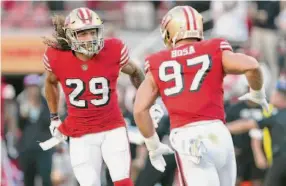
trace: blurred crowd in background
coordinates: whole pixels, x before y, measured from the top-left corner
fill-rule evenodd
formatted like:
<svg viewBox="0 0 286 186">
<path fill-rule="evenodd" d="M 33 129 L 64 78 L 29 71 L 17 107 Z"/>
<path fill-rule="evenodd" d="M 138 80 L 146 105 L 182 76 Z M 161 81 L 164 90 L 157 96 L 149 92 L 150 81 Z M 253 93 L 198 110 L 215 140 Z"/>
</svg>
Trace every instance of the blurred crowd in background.
<svg viewBox="0 0 286 186">
<path fill-rule="evenodd" d="M 158 28 L 162 16 L 172 7 L 178 5 L 189 5 L 201 12 L 204 17 L 205 39 L 220 37 L 227 39 L 235 50 L 252 56 L 260 62 L 265 79 L 265 87 L 269 99 L 275 87 L 277 79 L 284 77 L 286 68 L 286 2 L 280 1 L 261 1 L 257 2 L 235 1 L 155 1 L 151 2 L 121 1 L 106 2 L 101 1 L 2 1 L 2 21 L 2 44 L 1 113 L 2 118 L 1 133 L 1 168 L 2 186 L 23 186 L 23 176 L 27 177 L 31 182 L 35 182 L 35 186 L 76 186 L 77 184 L 70 166 L 68 148 L 67 144 L 63 144 L 51 150 L 43 152 L 37 143 L 50 138 L 49 125 L 49 111 L 43 94 L 44 76 L 44 69 L 41 60 L 45 47 L 41 42 L 41 36 L 52 34 L 51 15 L 56 14 L 67 14 L 70 10 L 80 7 L 87 7 L 97 12 L 103 19 L 105 26 L 105 37 L 118 37 L 128 44 L 131 57 L 143 68 L 145 57 L 149 54 L 160 50 L 164 48 Z M 166 155 L 167 168 L 164 173 L 157 172 L 151 165 L 142 138 L 139 134 L 132 115 L 134 97 L 136 92 L 128 78 L 121 76 L 118 85 L 119 102 L 129 130 L 132 159 L 132 176 L 137 186 L 167 186 L 178 185 L 177 169 L 174 155 Z M 233 137 L 236 149 L 238 172 L 238 185 L 250 185 L 249 180 L 253 186 L 262 186 L 266 170 L 271 164 L 271 155 L 265 154 L 265 159 L 258 157 L 251 150 L 253 146 L 252 141 L 248 134 Z M 237 110 L 238 97 L 249 90 L 245 77 L 228 75 L 224 81 L 226 116 L 228 122 L 241 118 L 256 118 L 266 117 L 259 107 L 244 104 Z M 168 143 L 169 125 L 168 114 L 165 110 L 165 116 L 159 124 L 157 131 L 163 142 Z M 112 185 L 108 171 L 105 167 L 102 172 L 102 185 Z M 61 95 L 60 106 L 60 113 L 63 120 L 66 114 L 65 98 Z M 266 150 L 266 142 L 261 145 Z M 269 134 L 265 130 L 264 135 Z M 157 100 L 159 104 L 162 100 Z"/>
</svg>

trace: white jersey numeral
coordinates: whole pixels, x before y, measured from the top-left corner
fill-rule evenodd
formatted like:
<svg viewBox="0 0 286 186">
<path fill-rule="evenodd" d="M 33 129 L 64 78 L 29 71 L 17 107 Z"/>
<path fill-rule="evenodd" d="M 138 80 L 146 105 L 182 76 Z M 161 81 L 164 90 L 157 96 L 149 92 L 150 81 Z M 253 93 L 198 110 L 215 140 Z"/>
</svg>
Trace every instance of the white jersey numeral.
<svg viewBox="0 0 286 186">
<path fill-rule="evenodd" d="M 171 61 L 166 61 L 161 64 L 159 68 L 159 77 L 161 81 L 165 82 L 174 81 L 175 83 L 174 87 L 166 88 L 164 91 L 164 95 L 169 96 L 176 95 L 183 91 L 184 87 L 184 78 L 183 67 L 178 61 L 174 60 L 169 60 Z M 189 59 L 187 61 L 187 66 L 191 66 L 190 67 L 195 65 L 202 64 L 202 67 L 199 69 L 195 75 L 190 87 L 190 91 L 192 92 L 197 91 L 199 90 L 205 77 L 209 71 L 211 67 L 211 60 L 209 56 L 210 55 L 204 55 Z M 170 71 L 172 72 L 168 72 L 168 70 Z"/>
<path fill-rule="evenodd" d="M 89 82 L 89 90 L 91 94 L 101 97 L 99 98 L 90 100 L 91 104 L 95 105 L 96 106 L 102 106 L 106 105 L 109 101 L 110 97 L 110 93 L 109 82 L 106 78 L 102 77 L 95 77 L 97 78 L 92 78 Z M 66 79 L 66 86 L 67 86 L 74 89 L 69 95 L 69 100 L 71 104 L 72 105 L 78 108 L 87 108 L 88 104 L 87 100 L 82 100 L 78 98 L 86 91 L 86 86 L 84 82 L 82 80 L 78 79 Z"/>
<path fill-rule="evenodd" d="M 92 99 L 91 102 L 93 105 L 98 106 L 102 106 L 107 104 L 109 100 L 109 92 L 110 94 L 109 84 L 107 79 L 103 77 L 98 77 L 96 78 L 92 78 L 89 82 L 89 84 L 90 92 L 95 95 L 100 95 L 103 97 L 100 99 Z"/>
<path fill-rule="evenodd" d="M 85 89 L 85 85 L 83 81 L 79 79 L 66 79 L 66 86 L 67 86 L 74 89 L 69 95 L 69 100 L 72 105 L 76 107 L 82 108 L 86 108 L 87 106 L 87 104 L 85 100 L 79 100 L 78 98 L 84 93 Z"/>
<path fill-rule="evenodd" d="M 187 65 L 190 66 L 196 65 L 198 64 L 202 64 L 202 65 L 201 69 L 199 69 L 194 78 L 191 85 L 190 90 L 191 91 L 198 91 L 201 85 L 203 80 L 207 73 L 210 69 L 211 65 L 211 61 L 209 56 L 207 55 L 203 55 L 201 56 L 200 56 L 190 59 L 187 60 Z"/>
<path fill-rule="evenodd" d="M 168 88 L 165 89 L 164 92 L 166 96 L 174 95 L 180 93 L 183 89 L 184 88 L 182 74 L 181 76 L 182 71 L 182 67 L 177 61 L 173 60 L 169 61 L 166 61 L 161 64 L 159 68 L 159 77 L 161 81 L 167 82 L 173 80 L 175 81 L 175 86 Z M 173 71 L 174 72 L 170 73 L 167 72 L 169 69 Z"/>
</svg>

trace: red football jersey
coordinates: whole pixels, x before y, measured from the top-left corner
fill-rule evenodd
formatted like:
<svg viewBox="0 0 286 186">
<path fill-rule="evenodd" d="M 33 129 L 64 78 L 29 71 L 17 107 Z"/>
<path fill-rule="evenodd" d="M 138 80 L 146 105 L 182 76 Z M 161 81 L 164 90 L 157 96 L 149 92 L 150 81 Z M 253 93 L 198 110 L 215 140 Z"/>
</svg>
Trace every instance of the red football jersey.
<svg viewBox="0 0 286 186">
<path fill-rule="evenodd" d="M 86 62 L 84 62 L 75 57 L 72 51 L 62 51 L 51 48 L 47 49 L 44 55 L 43 60 L 46 69 L 53 72 L 57 77 L 63 89 L 67 104 L 68 112 L 68 116 L 63 122 L 59 129 L 63 134 L 74 137 L 89 133 L 94 133 L 113 129 L 118 127 L 125 126 L 125 123 L 119 107 L 116 88 L 117 84 L 117 81 L 121 68 L 128 63 L 129 59 L 128 50 L 125 44 L 118 39 L 113 38 L 105 40 L 104 47 L 101 51 L 90 60 Z"/>
<path fill-rule="evenodd" d="M 176 48 L 169 50 L 164 50 L 147 57 L 145 65 L 145 70 L 151 72 L 158 87 L 163 101 L 169 113 L 172 128 L 175 128 L 197 121 L 219 119 L 224 121 L 223 89 L 222 85 L 223 83 L 224 73 L 222 63 L 222 50 L 232 50 L 231 46 L 226 40 L 220 39 L 211 39 L 190 44 L 182 45 Z"/>
</svg>

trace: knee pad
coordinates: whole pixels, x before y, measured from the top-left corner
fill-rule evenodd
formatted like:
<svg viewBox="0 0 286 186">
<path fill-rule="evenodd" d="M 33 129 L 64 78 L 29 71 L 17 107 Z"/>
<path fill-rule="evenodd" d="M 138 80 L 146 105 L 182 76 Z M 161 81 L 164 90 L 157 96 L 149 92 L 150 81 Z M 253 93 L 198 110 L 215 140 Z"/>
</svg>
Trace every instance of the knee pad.
<svg viewBox="0 0 286 186">
<path fill-rule="evenodd" d="M 132 179 L 131 178 L 127 178 L 122 180 L 116 181 L 114 182 L 114 186 L 134 186 L 133 183 Z"/>
</svg>

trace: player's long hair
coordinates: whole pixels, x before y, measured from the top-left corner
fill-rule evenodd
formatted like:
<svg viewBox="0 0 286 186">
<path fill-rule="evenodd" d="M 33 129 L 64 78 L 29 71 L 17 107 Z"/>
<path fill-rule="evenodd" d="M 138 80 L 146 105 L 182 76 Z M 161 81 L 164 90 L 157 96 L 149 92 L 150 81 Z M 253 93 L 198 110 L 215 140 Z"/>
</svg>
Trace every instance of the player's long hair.
<svg viewBox="0 0 286 186">
<path fill-rule="evenodd" d="M 53 23 L 55 33 L 53 33 L 52 38 L 45 37 L 43 38 L 44 40 L 43 42 L 47 45 L 53 48 L 60 50 L 71 50 L 71 48 L 68 40 L 66 37 L 65 32 L 63 28 L 64 28 L 65 17 L 61 15 L 54 15 L 52 18 L 52 25 Z"/>
</svg>

